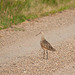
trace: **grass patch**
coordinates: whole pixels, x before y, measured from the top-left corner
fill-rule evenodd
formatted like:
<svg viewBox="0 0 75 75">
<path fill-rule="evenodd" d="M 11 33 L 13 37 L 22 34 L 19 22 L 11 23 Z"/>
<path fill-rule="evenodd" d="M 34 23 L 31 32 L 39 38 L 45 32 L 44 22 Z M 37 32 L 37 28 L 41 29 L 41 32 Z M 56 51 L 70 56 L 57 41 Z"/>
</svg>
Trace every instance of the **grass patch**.
<svg viewBox="0 0 75 75">
<path fill-rule="evenodd" d="M 14 30 L 15 31 L 25 31 L 25 29 L 23 28 L 19 28 L 15 27 Z"/>
<path fill-rule="evenodd" d="M 26 19 L 27 18 L 23 15 L 19 15 L 17 16 L 13 16 L 13 18 L 11 20 L 12 24 L 17 24 L 25 21 Z"/>
<path fill-rule="evenodd" d="M 34 14 L 31 14 L 26 16 L 26 20 L 29 20 L 37 18 L 38 16 Z"/>
<path fill-rule="evenodd" d="M 70 8 L 74 8 L 75 6 L 75 1 L 73 0 L 0 0 L 0 30 L 3 29 L 7 28 L 14 24 L 16 25 L 16 24 L 24 22 L 25 20 L 29 20 L 37 18 L 43 16 L 48 16 L 50 14 L 55 14 L 55 13 L 63 11 Z"/>
</svg>

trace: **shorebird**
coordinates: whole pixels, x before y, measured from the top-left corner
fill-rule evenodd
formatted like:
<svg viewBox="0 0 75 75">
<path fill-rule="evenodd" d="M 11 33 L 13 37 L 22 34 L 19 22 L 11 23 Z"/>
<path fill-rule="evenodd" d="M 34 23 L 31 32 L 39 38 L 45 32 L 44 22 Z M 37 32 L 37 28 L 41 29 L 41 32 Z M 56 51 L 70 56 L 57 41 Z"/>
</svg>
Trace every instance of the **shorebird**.
<svg viewBox="0 0 75 75">
<path fill-rule="evenodd" d="M 48 51 L 56 51 L 51 45 L 44 37 L 44 33 L 43 32 L 38 33 L 40 34 L 41 33 L 41 39 L 40 44 L 42 49 L 44 50 L 43 55 L 43 60 L 45 57 L 45 53 L 46 55 L 46 59 L 48 59 Z"/>
</svg>

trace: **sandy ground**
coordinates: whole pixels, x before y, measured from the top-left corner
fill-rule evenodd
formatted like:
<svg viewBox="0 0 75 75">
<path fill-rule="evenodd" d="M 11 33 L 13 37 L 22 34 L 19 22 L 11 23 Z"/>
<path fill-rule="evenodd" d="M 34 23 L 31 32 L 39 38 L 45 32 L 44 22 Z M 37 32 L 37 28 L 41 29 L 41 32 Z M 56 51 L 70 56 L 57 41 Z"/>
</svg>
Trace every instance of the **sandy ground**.
<svg viewBox="0 0 75 75">
<path fill-rule="evenodd" d="M 13 25 L 11 28 L 5 29 L 0 31 L 0 75 L 75 75 L 75 9 L 70 9 L 72 10 L 67 10 L 61 13 L 56 13 L 58 14 L 48 16 L 33 20 L 24 22 L 23 23 L 18 25 L 18 26 Z M 41 31 L 45 32 L 44 33 L 45 38 L 47 39 L 56 50 L 55 52 L 49 52 L 49 56 L 48 60 L 42 58 L 43 56 L 43 51 L 40 46 L 40 39 L 41 35 L 35 36 Z"/>
</svg>

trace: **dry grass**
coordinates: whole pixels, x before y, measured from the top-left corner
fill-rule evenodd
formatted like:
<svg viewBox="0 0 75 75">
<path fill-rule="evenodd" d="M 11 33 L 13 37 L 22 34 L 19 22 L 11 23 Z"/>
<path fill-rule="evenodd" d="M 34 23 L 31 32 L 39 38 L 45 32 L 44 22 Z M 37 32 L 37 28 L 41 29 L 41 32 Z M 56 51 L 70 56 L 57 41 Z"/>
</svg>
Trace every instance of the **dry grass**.
<svg viewBox="0 0 75 75">
<path fill-rule="evenodd" d="M 12 1 L 8 0 L 0 0 L 0 29 L 6 28 L 11 26 L 13 24 L 17 24 L 22 22 L 26 20 L 32 19 L 42 16 L 49 15 L 50 13 L 53 14 L 57 12 L 64 11 L 62 10 L 68 9 L 72 7 L 75 7 L 75 3 L 74 5 L 75 1 L 73 0 L 10 0 Z"/>
</svg>

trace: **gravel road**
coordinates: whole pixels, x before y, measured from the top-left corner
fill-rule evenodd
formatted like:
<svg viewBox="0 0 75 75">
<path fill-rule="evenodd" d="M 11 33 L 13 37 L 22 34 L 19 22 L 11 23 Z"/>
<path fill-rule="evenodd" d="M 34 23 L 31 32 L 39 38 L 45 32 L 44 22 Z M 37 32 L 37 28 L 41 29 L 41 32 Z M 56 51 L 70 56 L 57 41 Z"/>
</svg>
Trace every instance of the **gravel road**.
<svg viewBox="0 0 75 75">
<path fill-rule="evenodd" d="M 29 21 L 26 21 L 21 24 L 16 25 L 16 26 L 14 25 L 11 27 L 7 29 L 1 30 L 0 33 L 0 75 L 75 75 L 75 9 L 69 9 L 71 10 L 67 10 L 60 13 L 57 13 L 53 15 L 51 15 L 44 17 Z M 41 31 L 45 32 L 44 33 L 44 36 L 51 44 L 56 50 L 55 52 L 49 52 L 49 59 L 47 60 L 42 58 L 42 53 L 43 51 L 40 46 L 40 41 L 41 35 L 35 36 Z"/>
</svg>

